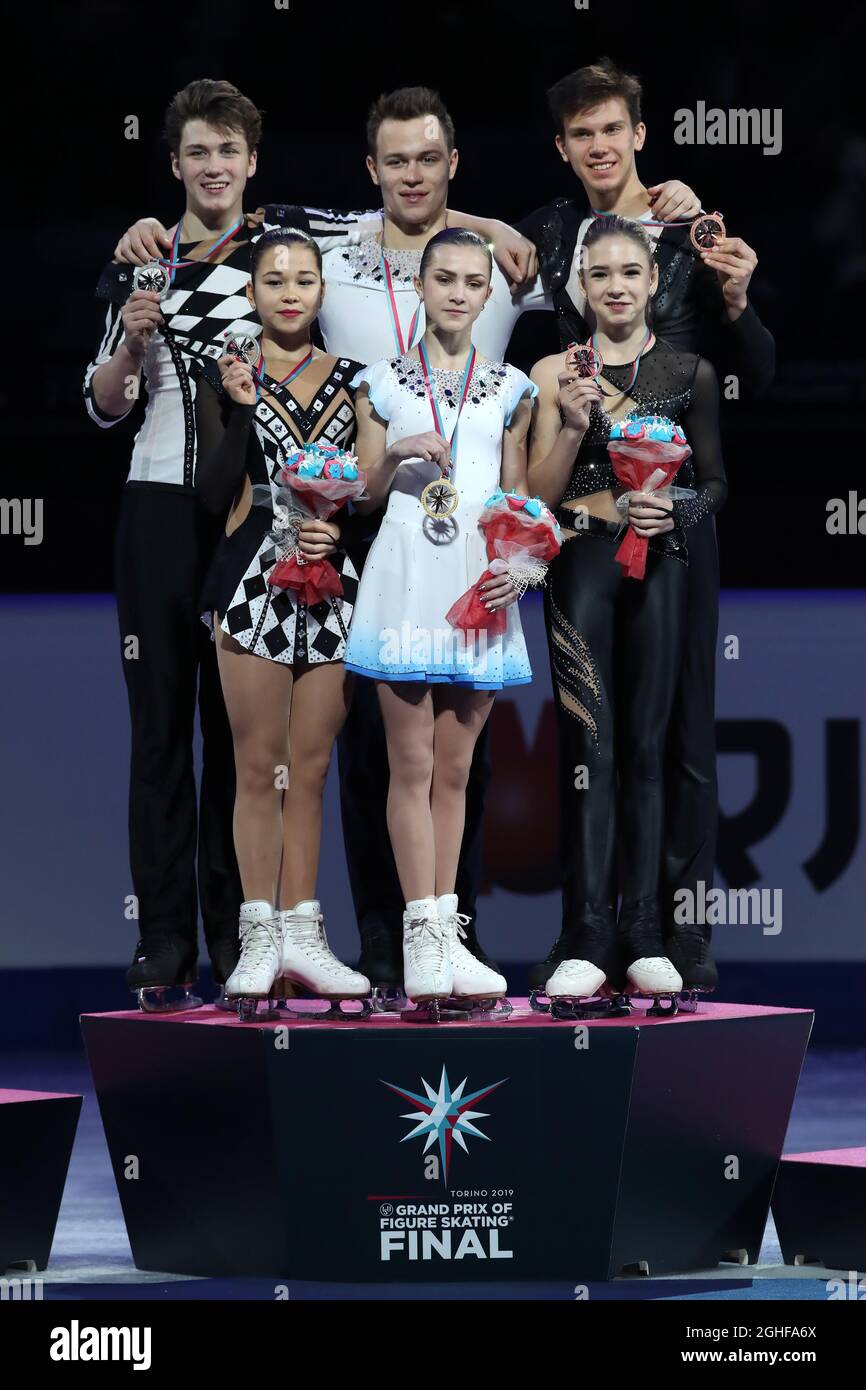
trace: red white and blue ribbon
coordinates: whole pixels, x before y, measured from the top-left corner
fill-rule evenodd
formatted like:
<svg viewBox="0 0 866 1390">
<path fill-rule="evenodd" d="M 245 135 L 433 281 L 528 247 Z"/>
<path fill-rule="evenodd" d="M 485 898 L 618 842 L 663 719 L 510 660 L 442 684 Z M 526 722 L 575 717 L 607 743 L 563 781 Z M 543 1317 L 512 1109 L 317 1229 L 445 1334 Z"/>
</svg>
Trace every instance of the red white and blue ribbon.
<svg viewBox="0 0 866 1390">
<path fill-rule="evenodd" d="M 683 225 L 683 226 L 690 225 L 694 222 L 695 218 L 690 218 L 671 221 L 663 221 L 639 217 L 632 220 L 638 221 L 638 225 L 658 227 L 669 227 Z M 607 217 L 618 215 L 610 211 L 591 209 L 591 212 L 594 218 Z"/>
<path fill-rule="evenodd" d="M 399 354 L 402 355 L 412 347 L 420 313 L 420 302 L 411 319 L 407 338 L 405 344 L 399 317 L 390 267 L 385 257 L 383 246 L 381 261 L 381 267 L 388 297 L 393 329 Z"/>
<path fill-rule="evenodd" d="M 310 364 L 314 357 L 314 350 L 311 345 L 309 353 L 289 371 L 287 375 L 281 379 L 272 378 L 278 386 L 286 386 L 301 374 Z M 254 369 L 254 376 L 257 382 L 256 399 L 260 398 L 265 370 L 265 361 L 263 353 L 260 348 L 258 361 Z"/>
<path fill-rule="evenodd" d="M 159 259 L 159 264 L 169 270 L 169 282 L 173 285 L 176 269 L 213 260 L 218 253 L 236 234 L 245 223 L 242 215 L 238 220 L 228 231 L 223 234 L 204 256 L 195 260 L 178 260 L 178 254 L 183 223 L 183 218 L 179 219 L 173 240 L 171 256 L 170 260 Z"/>
<path fill-rule="evenodd" d="M 455 422 L 449 441 L 452 465 L 456 459 L 456 441 L 461 412 L 467 398 L 477 355 L 475 347 L 472 346 L 468 355 L 464 371 L 461 393 Z M 418 348 L 426 390 L 434 421 L 434 427 L 442 438 L 446 438 L 439 405 L 434 394 L 431 382 L 429 361 L 423 341 L 419 339 Z"/>
</svg>

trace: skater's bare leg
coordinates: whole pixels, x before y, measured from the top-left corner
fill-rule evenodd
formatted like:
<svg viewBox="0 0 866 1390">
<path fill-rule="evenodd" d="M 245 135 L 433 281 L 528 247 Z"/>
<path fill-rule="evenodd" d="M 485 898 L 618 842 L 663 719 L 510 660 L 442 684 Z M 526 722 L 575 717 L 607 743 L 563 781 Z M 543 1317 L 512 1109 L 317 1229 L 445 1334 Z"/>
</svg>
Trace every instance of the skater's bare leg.
<svg viewBox="0 0 866 1390">
<path fill-rule="evenodd" d="M 430 799 L 433 771 L 434 743 L 434 708 L 431 688 L 422 682 L 376 683 L 387 739 L 390 777 L 387 811 L 387 824 L 404 898 L 408 902 L 433 896 L 435 891 L 435 841 Z"/>
<path fill-rule="evenodd" d="M 341 661 L 295 667 L 289 730 L 290 771 L 282 810 L 283 854 L 280 881 L 280 904 L 288 909 L 301 901 L 315 898 L 321 839 L 323 794 L 333 747 L 348 714 L 353 678 Z"/>
<path fill-rule="evenodd" d="M 434 832 L 436 873 L 435 894 L 439 896 L 454 891 L 465 822 L 466 790 L 476 743 L 493 708 L 494 692 L 439 687 L 434 694 L 434 765 L 431 796 L 431 812 Z"/>
<path fill-rule="evenodd" d="M 233 738 L 236 772 L 236 794 L 233 825 L 236 854 L 246 901 L 261 900 L 274 904 L 283 842 L 281 807 L 283 788 L 278 784 L 277 769 L 289 765 L 289 726 L 294 682 L 291 667 L 250 654 L 221 629 L 215 616 L 218 667 Z"/>
</svg>

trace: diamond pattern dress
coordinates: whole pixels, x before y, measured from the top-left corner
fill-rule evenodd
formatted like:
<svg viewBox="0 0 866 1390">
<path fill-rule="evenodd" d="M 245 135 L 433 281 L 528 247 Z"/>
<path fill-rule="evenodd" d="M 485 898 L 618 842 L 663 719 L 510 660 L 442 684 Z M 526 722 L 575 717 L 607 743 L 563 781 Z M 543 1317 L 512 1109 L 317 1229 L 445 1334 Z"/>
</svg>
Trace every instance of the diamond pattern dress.
<svg viewBox="0 0 866 1390">
<path fill-rule="evenodd" d="M 344 596 L 308 606 L 298 600 L 292 591 L 272 587 L 271 574 L 281 554 L 269 534 L 275 521 L 273 508 L 257 502 L 250 504 L 243 521 L 221 540 L 200 600 L 204 618 L 216 611 L 222 629 L 254 655 L 290 665 L 339 661 L 344 659 L 350 620 L 358 588 L 359 568 L 343 547 L 329 557 L 342 580 Z M 232 405 L 209 376 L 200 382 L 196 405 L 199 435 L 206 434 L 212 446 L 199 462 L 197 480 L 208 486 L 214 469 L 221 469 L 232 496 L 243 485 L 237 516 L 254 495 L 261 496 L 261 484 L 270 485 L 272 500 L 276 500 L 279 472 L 293 448 L 316 440 L 343 448 L 350 447 L 356 428 L 353 393 L 349 385 L 360 364 L 348 359 L 337 359 L 308 405 L 303 405 L 290 390 L 265 375 L 260 400 L 254 408 Z M 231 412 L 250 417 L 248 431 L 225 429 Z"/>
</svg>

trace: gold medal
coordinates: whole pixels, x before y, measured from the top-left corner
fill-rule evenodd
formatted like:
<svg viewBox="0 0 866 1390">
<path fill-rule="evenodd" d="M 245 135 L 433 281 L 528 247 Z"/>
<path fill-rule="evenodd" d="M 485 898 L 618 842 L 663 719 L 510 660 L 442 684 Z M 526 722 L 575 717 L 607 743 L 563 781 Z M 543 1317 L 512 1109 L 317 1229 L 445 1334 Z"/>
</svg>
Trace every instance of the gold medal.
<svg viewBox="0 0 866 1390">
<path fill-rule="evenodd" d="M 429 482 L 422 490 L 420 498 L 422 508 L 428 516 L 434 519 L 445 518 L 452 515 L 458 506 L 459 494 L 454 484 L 443 476 Z"/>
<path fill-rule="evenodd" d="M 421 492 L 420 501 L 425 514 L 435 520 L 450 517 L 458 507 L 459 494 L 454 484 L 444 473 L 426 485 Z M 457 431 L 461 413 L 466 401 L 477 355 L 475 347 L 471 346 L 466 362 L 456 420 L 448 443 L 451 451 L 451 465 L 455 462 Z M 433 416 L 435 430 L 442 438 L 446 438 L 437 401 L 431 384 L 429 364 L 423 338 L 417 346 L 427 396 Z"/>
</svg>

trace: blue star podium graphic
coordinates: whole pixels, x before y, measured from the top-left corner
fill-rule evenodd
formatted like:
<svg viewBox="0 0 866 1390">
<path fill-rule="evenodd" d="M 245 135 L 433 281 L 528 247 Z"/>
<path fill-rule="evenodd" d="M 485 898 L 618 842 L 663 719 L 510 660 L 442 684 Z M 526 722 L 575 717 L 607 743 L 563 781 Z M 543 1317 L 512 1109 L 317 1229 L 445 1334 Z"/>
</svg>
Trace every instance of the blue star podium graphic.
<svg viewBox="0 0 866 1390">
<path fill-rule="evenodd" d="M 425 1137 L 424 1154 L 438 1141 L 440 1159 L 446 1187 L 448 1183 L 453 1142 L 455 1142 L 467 1153 L 466 1135 L 490 1142 L 489 1138 L 472 1121 L 487 1117 L 487 1113 L 468 1109 L 472 1104 L 485 1098 L 502 1085 L 507 1078 L 467 1095 L 463 1092 L 469 1078 L 464 1078 L 452 1092 L 446 1069 L 443 1065 L 438 1092 L 422 1077 L 426 1096 L 419 1095 L 383 1081 L 384 1085 L 406 1100 L 420 1106 L 419 1110 L 402 1115 L 401 1118 L 417 1122 L 414 1128 L 404 1136 L 402 1142 L 415 1138 Z"/>
</svg>

